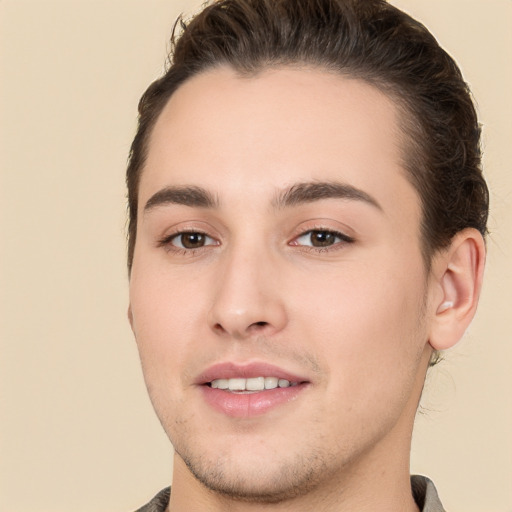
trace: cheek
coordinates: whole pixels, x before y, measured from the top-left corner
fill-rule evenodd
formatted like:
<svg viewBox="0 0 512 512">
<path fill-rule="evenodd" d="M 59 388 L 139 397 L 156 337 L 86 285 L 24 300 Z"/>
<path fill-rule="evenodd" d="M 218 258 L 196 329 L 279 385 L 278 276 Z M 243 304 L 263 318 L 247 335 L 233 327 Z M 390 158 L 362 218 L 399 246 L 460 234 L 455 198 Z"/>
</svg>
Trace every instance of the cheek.
<svg viewBox="0 0 512 512">
<path fill-rule="evenodd" d="M 200 284 L 199 280 L 186 279 L 182 281 L 171 279 L 162 272 L 151 273 L 147 269 L 140 272 L 135 267 L 130 284 L 130 301 L 133 318 L 133 329 L 145 374 L 149 372 L 166 374 L 170 378 L 176 378 L 179 372 L 173 371 L 187 355 L 191 344 L 194 345 L 202 332 L 198 324 L 198 318 L 202 313 L 204 309 L 201 304 Z"/>
<path fill-rule="evenodd" d="M 418 270 L 388 267 L 383 272 L 373 268 L 355 265 L 336 274 L 330 274 L 328 279 L 302 282 L 302 299 L 296 303 L 297 310 L 302 309 L 302 313 L 294 315 L 302 321 L 301 328 L 304 340 L 316 340 L 315 347 L 333 373 L 334 380 L 344 380 L 344 385 L 361 389 L 363 382 L 365 390 L 372 382 L 374 387 L 402 378 L 403 373 L 394 369 L 411 367 L 411 362 L 418 360 L 426 340 L 426 330 L 423 323 L 424 277 Z"/>
<path fill-rule="evenodd" d="M 197 309 L 197 300 L 193 300 L 193 291 L 173 284 L 160 273 L 154 277 L 146 272 L 144 278 L 139 280 L 136 272 L 133 272 L 130 284 L 130 300 L 133 317 L 133 328 L 144 378 L 150 399 L 157 414 L 169 435 L 173 426 L 177 421 L 177 412 L 184 409 L 186 389 L 182 371 L 190 357 L 190 348 L 200 335 L 194 325 L 192 304 Z"/>
<path fill-rule="evenodd" d="M 331 284 L 322 299 L 322 308 L 317 305 L 310 318 L 315 321 L 303 325 L 304 339 L 309 343 L 315 339 L 314 347 L 324 368 L 328 373 L 321 415 L 330 419 L 336 433 L 343 432 L 342 438 L 352 432 L 362 431 L 386 428 L 397 421 L 415 391 L 416 376 L 420 366 L 425 337 L 421 312 L 422 296 L 412 283 L 392 281 L 386 276 L 377 277 L 374 272 L 371 280 L 363 283 L 363 276 L 356 281 L 343 280 L 344 288 Z M 375 418 L 380 418 L 379 423 L 375 424 Z"/>
</svg>

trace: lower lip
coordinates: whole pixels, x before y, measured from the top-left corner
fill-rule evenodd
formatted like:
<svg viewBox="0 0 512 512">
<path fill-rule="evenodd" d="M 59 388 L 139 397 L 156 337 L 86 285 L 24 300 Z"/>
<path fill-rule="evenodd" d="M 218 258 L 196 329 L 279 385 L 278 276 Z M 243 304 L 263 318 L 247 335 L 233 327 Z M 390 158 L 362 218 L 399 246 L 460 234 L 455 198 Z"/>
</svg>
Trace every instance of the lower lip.
<svg viewBox="0 0 512 512">
<path fill-rule="evenodd" d="M 201 386 L 204 398 L 208 404 L 216 410 L 230 417 L 245 418 L 261 415 L 279 406 L 296 399 L 300 393 L 304 390 L 307 385 L 306 383 L 284 388 L 276 388 L 259 392 L 247 393 L 233 393 L 218 389 L 212 388 L 206 385 Z"/>
</svg>

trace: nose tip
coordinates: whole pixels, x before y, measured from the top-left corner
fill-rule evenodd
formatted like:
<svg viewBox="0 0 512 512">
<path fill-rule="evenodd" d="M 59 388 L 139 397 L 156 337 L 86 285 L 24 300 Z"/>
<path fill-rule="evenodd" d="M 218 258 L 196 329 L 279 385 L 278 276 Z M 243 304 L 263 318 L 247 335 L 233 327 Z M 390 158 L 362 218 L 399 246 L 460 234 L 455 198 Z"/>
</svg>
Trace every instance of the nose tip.
<svg viewBox="0 0 512 512">
<path fill-rule="evenodd" d="M 250 260 L 254 263 L 250 267 L 245 259 L 245 265 L 236 265 L 233 261 L 229 266 L 228 270 L 220 275 L 209 316 L 209 324 L 216 334 L 224 336 L 230 336 L 236 339 L 242 339 L 254 336 L 269 336 L 279 331 L 286 325 L 287 317 L 281 291 L 273 271 L 267 268 L 262 277 L 262 258 Z"/>
</svg>

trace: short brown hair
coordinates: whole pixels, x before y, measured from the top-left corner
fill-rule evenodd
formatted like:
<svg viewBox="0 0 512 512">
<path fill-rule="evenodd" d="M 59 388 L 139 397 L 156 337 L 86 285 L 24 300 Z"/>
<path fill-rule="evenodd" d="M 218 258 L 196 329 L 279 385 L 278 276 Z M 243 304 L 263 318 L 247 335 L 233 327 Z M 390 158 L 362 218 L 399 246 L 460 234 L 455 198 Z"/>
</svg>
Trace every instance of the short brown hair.
<svg viewBox="0 0 512 512">
<path fill-rule="evenodd" d="M 422 206 L 422 248 L 427 268 L 435 251 L 447 246 L 455 234 L 467 227 L 477 228 L 485 237 L 488 212 L 489 192 L 481 171 L 480 128 L 469 89 L 453 59 L 439 46 L 435 39 L 423 25 L 383 0 L 221 0 L 212 3 L 187 24 L 179 19 L 183 34 L 178 38 L 173 34 L 169 66 L 164 76 L 151 84 L 140 100 L 138 129 L 131 147 L 127 175 L 129 219 L 128 238 L 128 268 L 131 269 L 137 232 L 138 188 L 148 150 L 150 136 L 157 119 L 174 91 L 188 79 L 206 70 L 226 64 L 242 74 L 251 75 L 267 68 L 298 64 L 317 67 L 364 80 L 388 94 L 402 112 L 402 127 L 407 145 L 403 163 L 410 181 L 419 194 Z"/>
</svg>

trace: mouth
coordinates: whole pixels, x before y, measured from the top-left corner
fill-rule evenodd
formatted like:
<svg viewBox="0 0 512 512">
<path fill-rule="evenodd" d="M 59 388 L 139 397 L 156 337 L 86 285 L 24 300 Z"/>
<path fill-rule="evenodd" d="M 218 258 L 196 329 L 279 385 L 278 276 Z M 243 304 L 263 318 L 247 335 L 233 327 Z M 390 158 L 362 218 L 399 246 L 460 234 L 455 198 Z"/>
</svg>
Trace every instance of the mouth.
<svg viewBox="0 0 512 512">
<path fill-rule="evenodd" d="M 210 368 L 198 377 L 196 382 L 202 391 L 206 403 L 218 412 L 231 417 L 246 418 L 261 415 L 297 399 L 311 383 L 308 379 L 294 375 L 273 365 L 258 363 L 242 365 L 231 363 L 221 363 Z"/>
</svg>

